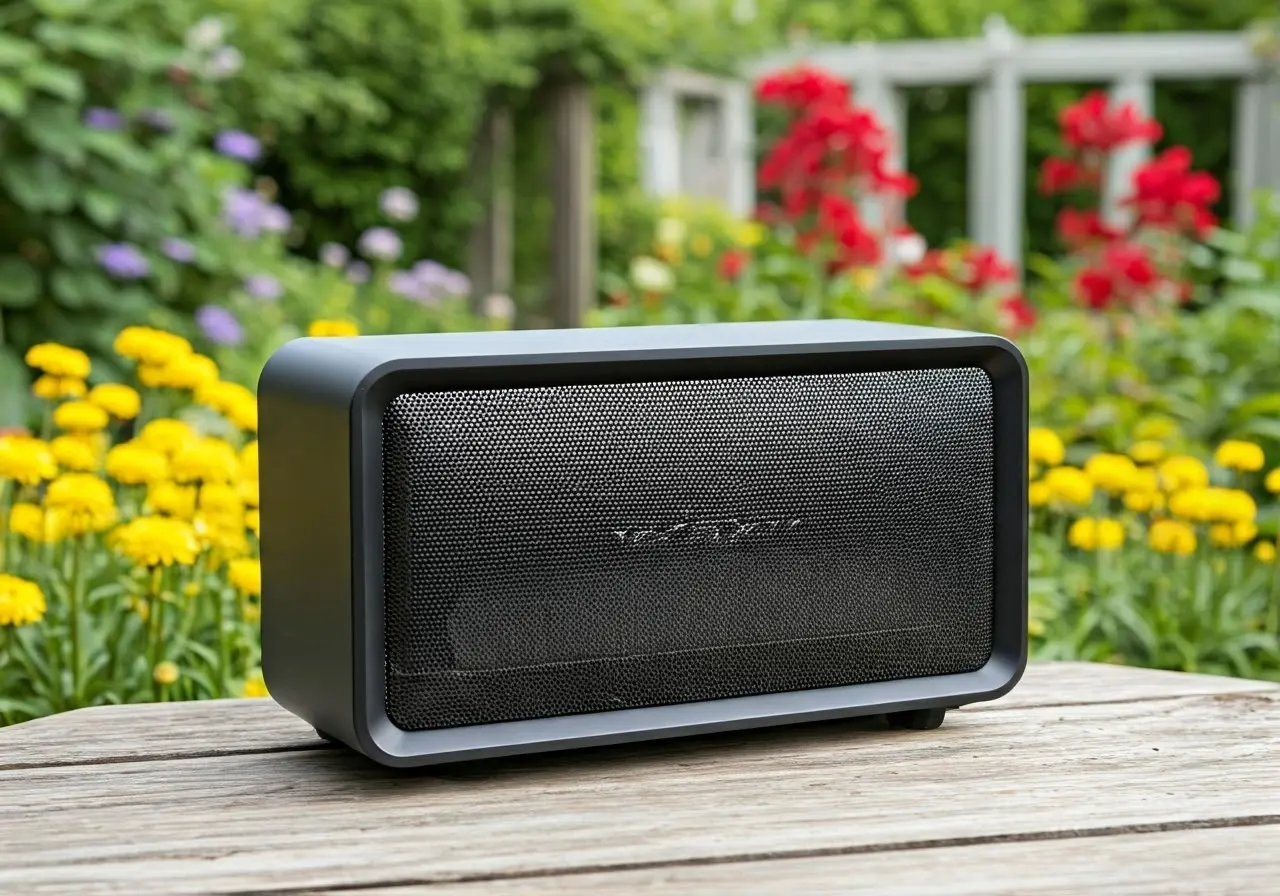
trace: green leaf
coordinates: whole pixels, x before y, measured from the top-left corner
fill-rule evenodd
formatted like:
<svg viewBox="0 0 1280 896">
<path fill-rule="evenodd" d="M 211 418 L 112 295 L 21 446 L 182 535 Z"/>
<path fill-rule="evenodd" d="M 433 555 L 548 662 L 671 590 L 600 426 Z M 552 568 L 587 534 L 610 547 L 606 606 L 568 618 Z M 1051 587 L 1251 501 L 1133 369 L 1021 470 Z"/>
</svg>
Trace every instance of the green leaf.
<svg viewBox="0 0 1280 896">
<path fill-rule="evenodd" d="M 66 308 L 77 309 L 105 303 L 112 292 L 112 288 L 108 280 L 101 274 L 95 271 L 86 269 L 60 268 L 51 276 L 51 290 L 56 300 Z"/>
<path fill-rule="evenodd" d="M 155 160 L 143 150 L 127 134 L 102 131 L 88 131 L 81 136 L 83 145 L 92 152 L 132 173 L 147 175 L 154 173 L 156 166 Z"/>
<path fill-rule="evenodd" d="M 66 264 L 79 265 L 90 263 L 94 260 L 96 246 L 103 241 L 99 232 L 75 219 L 60 218 L 52 221 L 50 227 L 50 240 L 59 259 Z"/>
<path fill-rule="evenodd" d="M 106 228 L 110 227 L 119 221 L 123 210 L 120 198 L 113 194 L 99 189 L 89 188 L 81 198 L 81 205 L 89 219 L 99 226 Z"/>
<path fill-rule="evenodd" d="M 73 109 L 61 104 L 46 103 L 36 106 L 22 121 L 30 140 L 39 148 L 72 164 L 79 164 L 84 158 L 83 139 L 86 129 L 80 124 Z"/>
<path fill-rule="evenodd" d="M 1235 282 L 1246 283 L 1256 283 L 1264 279 L 1264 269 L 1258 262 L 1244 258 L 1232 257 L 1224 260 L 1222 267 L 1223 274 L 1226 278 Z"/>
<path fill-rule="evenodd" d="M 42 63 L 38 63 L 27 67 L 22 73 L 23 80 L 31 87 L 73 103 L 79 103 L 84 97 L 84 88 L 80 75 L 73 69 Z"/>
<path fill-rule="evenodd" d="M 50 156 L 39 156 L 30 161 L 16 160 L 0 168 L 0 180 L 19 204 L 29 211 L 38 213 L 50 211 L 60 213 L 68 211 L 73 205 L 75 185 L 72 180 Z"/>
<path fill-rule="evenodd" d="M 38 25 L 35 30 L 36 37 L 52 49 L 60 51 L 76 51 L 92 58 L 107 61 L 124 61 L 130 58 L 132 40 L 125 32 L 47 20 Z"/>
<path fill-rule="evenodd" d="M 28 381 L 28 371 L 21 358 L 12 349 L 0 345 L 0 426 L 18 426 L 26 423 L 25 414 L 28 400 L 25 386 Z"/>
<path fill-rule="evenodd" d="M 26 93 L 21 84 L 12 78 L 0 76 L 0 113 L 17 118 L 24 113 L 27 107 L 27 100 Z"/>
<path fill-rule="evenodd" d="M 0 258 L 0 306 L 12 308 L 30 307 L 37 300 L 40 290 L 40 277 L 35 268 L 21 258 L 11 257 Z"/>
<path fill-rule="evenodd" d="M 0 33 L 0 68 L 18 68 L 38 59 L 40 54 L 38 45 L 30 41 L 11 35 Z"/>
</svg>

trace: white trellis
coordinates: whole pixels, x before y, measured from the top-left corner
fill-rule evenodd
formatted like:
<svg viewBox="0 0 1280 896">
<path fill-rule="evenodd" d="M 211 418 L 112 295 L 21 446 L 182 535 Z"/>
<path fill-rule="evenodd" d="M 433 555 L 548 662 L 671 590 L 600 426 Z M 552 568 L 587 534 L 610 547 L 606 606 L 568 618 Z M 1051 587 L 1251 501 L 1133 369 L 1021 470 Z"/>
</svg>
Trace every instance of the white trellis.
<svg viewBox="0 0 1280 896">
<path fill-rule="evenodd" d="M 1245 33 L 1126 34 L 1026 38 L 1014 32 L 1001 17 L 992 17 L 979 38 L 813 46 L 779 52 L 756 61 L 743 74 L 752 79 L 805 62 L 855 84 L 859 102 L 870 106 L 897 135 L 899 160 L 906 137 L 905 88 L 967 84 L 973 92 L 969 125 L 968 219 L 971 238 L 995 246 L 1006 258 L 1021 259 L 1025 191 L 1025 84 L 1104 82 L 1117 100 L 1130 102 L 1148 116 L 1154 111 L 1153 85 L 1157 80 L 1226 79 L 1237 82 L 1231 206 L 1236 223 L 1246 224 L 1252 211 L 1251 195 L 1258 187 L 1280 188 L 1280 81 L 1253 53 Z M 753 207 L 752 146 L 754 119 L 747 83 L 686 72 L 665 72 L 642 91 L 642 155 L 646 189 L 659 196 L 686 193 L 718 196 L 740 214 Z M 1115 221 L 1124 218 L 1118 200 L 1127 189 L 1134 169 L 1146 159 L 1147 148 L 1135 145 L 1117 154 L 1104 187 L 1104 212 Z M 705 104 L 682 127 L 679 114 L 682 104 L 699 100 Z M 715 153 L 705 153 L 703 145 L 714 145 Z"/>
</svg>

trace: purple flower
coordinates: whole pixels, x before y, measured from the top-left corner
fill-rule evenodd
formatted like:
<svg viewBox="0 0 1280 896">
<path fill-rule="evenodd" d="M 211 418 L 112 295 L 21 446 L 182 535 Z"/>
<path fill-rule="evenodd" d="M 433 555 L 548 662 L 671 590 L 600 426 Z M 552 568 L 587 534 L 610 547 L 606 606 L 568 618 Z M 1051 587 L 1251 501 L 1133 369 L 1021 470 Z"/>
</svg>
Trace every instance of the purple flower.
<svg viewBox="0 0 1280 896">
<path fill-rule="evenodd" d="M 242 326 L 232 312 L 224 307 L 213 305 L 205 305 L 198 309 L 195 315 L 196 322 L 208 340 L 217 345 L 234 347 L 242 343 L 244 335 Z"/>
<path fill-rule="evenodd" d="M 250 238 L 256 237 L 264 230 L 267 204 L 260 194 L 242 187 L 232 187 L 225 192 L 223 198 L 223 218 L 229 229 L 238 235 Z"/>
<path fill-rule="evenodd" d="M 403 249 L 403 245 L 400 237 L 396 231 L 385 227 L 374 227 L 364 232 L 359 239 L 358 246 L 361 253 L 368 258 L 385 261 L 392 261 L 399 257 Z"/>
<path fill-rule="evenodd" d="M 83 122 L 88 126 L 97 130 L 114 131 L 121 130 L 125 125 L 125 118 L 118 111 L 105 107 L 88 107 L 83 114 Z"/>
<path fill-rule="evenodd" d="M 319 259 L 324 265 L 335 268 L 339 268 L 346 264 L 350 256 L 349 251 L 342 245 L 331 242 L 322 244 L 319 250 Z"/>
<path fill-rule="evenodd" d="M 371 274 L 370 266 L 365 262 L 359 260 L 355 260 L 348 265 L 346 269 L 346 277 L 351 283 L 358 284 L 366 283 L 369 279 Z"/>
<path fill-rule="evenodd" d="M 114 243 L 98 246 L 97 253 L 99 263 L 110 275 L 118 279 L 139 279 L 149 274 L 149 264 L 137 247 L 127 243 Z"/>
<path fill-rule="evenodd" d="M 401 222 L 413 220 L 417 216 L 419 208 L 418 197 L 408 188 L 396 186 L 383 191 L 379 198 L 379 206 L 383 213 L 392 220 Z"/>
<path fill-rule="evenodd" d="M 395 293 L 413 301 L 425 304 L 435 304 L 447 296 L 466 295 L 470 289 L 470 283 L 466 276 L 434 261 L 425 260 L 417 262 L 408 270 L 395 271 L 388 277 L 388 288 Z"/>
<path fill-rule="evenodd" d="M 469 278 L 465 275 L 459 272 L 450 272 L 443 286 L 445 291 L 449 294 L 455 296 L 464 296 L 469 294 L 471 289 L 471 284 Z"/>
<path fill-rule="evenodd" d="M 243 285 L 244 291 L 251 296 L 263 301 L 273 301 L 279 299 L 283 293 L 283 288 L 279 280 L 272 276 L 264 274 L 255 274 L 245 278 Z"/>
<path fill-rule="evenodd" d="M 214 149 L 219 153 L 227 157 L 250 163 L 257 161 L 261 154 L 261 143 L 257 138 L 243 131 L 231 129 L 219 132 L 214 139 Z"/>
<path fill-rule="evenodd" d="M 291 225 L 291 214 L 278 204 L 263 204 L 260 220 L 262 228 L 268 232 L 281 233 L 287 232 Z"/>
<path fill-rule="evenodd" d="M 443 285 L 451 273 L 449 269 L 440 263 L 429 260 L 415 262 L 412 268 L 413 275 L 421 282 L 438 285 Z"/>
<path fill-rule="evenodd" d="M 391 273 L 388 278 L 387 285 L 391 291 L 409 300 L 425 304 L 433 303 L 437 298 L 432 289 L 411 271 L 398 270 Z"/>
<path fill-rule="evenodd" d="M 157 131 L 164 132 L 172 131 L 174 125 L 172 118 L 166 111 L 159 109 L 144 109 L 139 112 L 137 116 L 138 121 Z"/>
<path fill-rule="evenodd" d="M 171 260 L 181 263 L 189 263 L 194 260 L 196 252 L 195 247 L 188 241 L 174 237 L 167 237 L 160 243 L 160 251 Z"/>
</svg>

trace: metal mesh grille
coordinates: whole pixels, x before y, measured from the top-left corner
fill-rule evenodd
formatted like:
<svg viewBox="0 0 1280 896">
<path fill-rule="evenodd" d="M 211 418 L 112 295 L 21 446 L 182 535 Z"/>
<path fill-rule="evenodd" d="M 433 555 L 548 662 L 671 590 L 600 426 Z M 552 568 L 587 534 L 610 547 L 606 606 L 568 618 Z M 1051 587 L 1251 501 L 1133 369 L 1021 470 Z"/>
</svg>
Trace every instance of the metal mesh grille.
<svg viewBox="0 0 1280 896">
<path fill-rule="evenodd" d="M 685 702 L 975 670 L 991 655 L 993 589 L 993 415 L 991 381 L 981 369 L 951 369 L 415 393 L 394 398 L 383 420 L 386 706 L 390 719 L 406 731 Z"/>
</svg>

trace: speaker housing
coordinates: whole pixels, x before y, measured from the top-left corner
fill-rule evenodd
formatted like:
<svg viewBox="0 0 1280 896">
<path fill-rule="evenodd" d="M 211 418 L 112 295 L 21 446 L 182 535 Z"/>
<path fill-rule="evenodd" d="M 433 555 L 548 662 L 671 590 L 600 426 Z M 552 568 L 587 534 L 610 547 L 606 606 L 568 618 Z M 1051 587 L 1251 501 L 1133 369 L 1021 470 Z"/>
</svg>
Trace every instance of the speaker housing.
<svg viewBox="0 0 1280 896">
<path fill-rule="evenodd" d="M 263 590 L 263 668 L 272 697 L 325 735 L 387 766 L 402 767 L 882 713 L 935 725 L 945 709 L 1001 696 L 1015 685 L 1025 667 L 1027 646 L 1027 370 L 1015 345 L 997 336 L 914 326 L 840 320 L 793 322 L 298 339 L 285 345 L 267 362 L 259 382 Z M 385 568 L 387 495 L 398 483 L 385 481 L 383 459 L 389 410 L 400 396 L 623 384 L 693 383 L 905 371 L 941 371 L 980 370 L 990 384 L 990 594 L 974 596 L 990 604 L 989 654 L 957 672 L 542 716 L 406 730 L 388 712 L 388 643 Z"/>
</svg>

